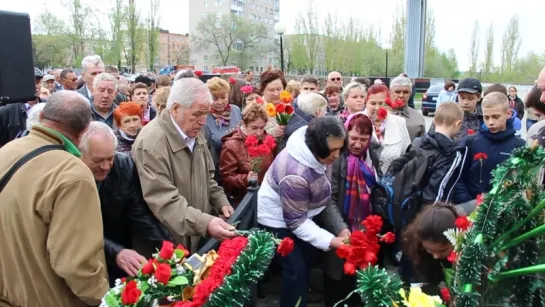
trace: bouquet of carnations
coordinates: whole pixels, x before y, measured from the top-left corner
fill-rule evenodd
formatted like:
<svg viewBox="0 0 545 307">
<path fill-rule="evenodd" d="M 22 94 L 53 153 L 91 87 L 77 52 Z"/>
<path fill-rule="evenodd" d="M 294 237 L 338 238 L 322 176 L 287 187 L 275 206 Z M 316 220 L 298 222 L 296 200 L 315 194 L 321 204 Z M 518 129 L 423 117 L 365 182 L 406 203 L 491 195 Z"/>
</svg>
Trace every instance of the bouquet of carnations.
<svg viewBox="0 0 545 307">
<path fill-rule="evenodd" d="M 352 232 L 346 244 L 342 245 L 336 250 L 337 256 L 342 259 L 346 259 L 344 266 L 344 273 L 347 275 L 353 275 L 356 273 L 356 269 L 363 269 L 375 265 L 378 259 L 377 255 L 380 249 L 379 241 L 390 244 L 395 242 L 395 234 L 389 232 L 383 235 L 380 235 L 380 231 L 382 230 L 383 222 L 381 217 L 377 215 L 369 215 L 361 224 L 364 228 L 364 230 L 357 230 Z"/>
<path fill-rule="evenodd" d="M 262 159 L 263 157 L 271 155 L 276 146 L 276 142 L 273 136 L 267 134 L 262 141 L 254 135 L 250 135 L 246 138 L 245 143 L 246 148 L 249 156 L 251 160 L 252 172 L 259 172 L 261 169 Z"/>
<path fill-rule="evenodd" d="M 179 245 L 175 248 L 173 243 L 164 241 L 160 251 L 154 255 L 143 267 L 136 276 L 116 281 L 116 286 L 109 291 L 103 299 L 101 306 L 105 307 L 124 306 L 144 307 L 159 306 L 184 307 L 215 306 L 242 306 L 250 298 L 250 288 L 262 277 L 277 251 L 284 257 L 293 250 L 294 244 L 293 240 L 289 238 L 282 240 L 275 239 L 272 234 L 262 230 L 240 231 L 239 236 L 223 242 L 220 246 L 217 253 L 213 250 L 203 255 L 195 254 L 188 258 L 188 252 L 183 246 Z"/>
</svg>

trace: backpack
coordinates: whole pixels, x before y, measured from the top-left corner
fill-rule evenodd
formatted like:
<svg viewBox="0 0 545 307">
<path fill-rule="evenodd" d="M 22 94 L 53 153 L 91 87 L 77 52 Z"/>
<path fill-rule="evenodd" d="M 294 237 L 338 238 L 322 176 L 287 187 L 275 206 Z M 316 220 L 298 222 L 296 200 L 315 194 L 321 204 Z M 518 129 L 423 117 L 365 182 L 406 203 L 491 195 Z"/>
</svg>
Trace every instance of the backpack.
<svg viewBox="0 0 545 307">
<path fill-rule="evenodd" d="M 399 158 L 394 161 L 388 170 L 388 174 L 381 179 L 374 187 L 371 194 L 373 207 L 373 211 L 388 222 L 390 228 L 399 234 L 404 228 L 408 224 L 414 219 L 422 207 L 422 189 L 428 183 L 428 178 L 426 175 L 433 166 L 433 157 L 436 151 L 432 150 L 423 150 L 418 146 L 413 146 L 411 150 Z"/>
</svg>

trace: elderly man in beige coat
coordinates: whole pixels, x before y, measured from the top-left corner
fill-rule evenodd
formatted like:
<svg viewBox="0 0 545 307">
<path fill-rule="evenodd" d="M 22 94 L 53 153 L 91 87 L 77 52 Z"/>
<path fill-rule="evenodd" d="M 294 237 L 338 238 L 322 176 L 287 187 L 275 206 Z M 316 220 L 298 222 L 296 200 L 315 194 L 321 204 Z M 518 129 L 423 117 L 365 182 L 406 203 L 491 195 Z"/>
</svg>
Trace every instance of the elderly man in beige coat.
<svg viewBox="0 0 545 307">
<path fill-rule="evenodd" d="M 95 181 L 89 168 L 79 159 L 80 153 L 77 146 L 91 119 L 91 110 L 88 100 L 80 94 L 72 91 L 59 91 L 51 96 L 40 116 L 41 124 L 33 127 L 29 135 L 11 142 L 0 149 L 0 177 L 4 176 L 13 165 L 27 154 L 39 148 L 55 145 L 54 149 L 35 156 L 17 170 L 0 193 L 0 306 L 41 306 L 70 307 L 97 306 L 108 289 L 108 285 L 103 247 L 103 231 L 100 204 Z"/>
<path fill-rule="evenodd" d="M 215 211 L 228 218 L 233 211 L 222 188 L 214 180 L 214 164 L 205 139 L 200 133 L 201 129 L 205 124 L 213 99 L 204 82 L 194 78 L 184 78 L 175 82 L 167 102 L 167 108 L 155 119 L 146 125 L 139 134 L 132 148 L 132 153 L 141 181 L 143 196 L 153 213 L 170 232 L 175 241 L 191 248 L 192 253 L 197 250 L 200 237 L 208 235 L 220 240 L 235 236 L 234 228 L 220 218 L 212 216 Z"/>
</svg>

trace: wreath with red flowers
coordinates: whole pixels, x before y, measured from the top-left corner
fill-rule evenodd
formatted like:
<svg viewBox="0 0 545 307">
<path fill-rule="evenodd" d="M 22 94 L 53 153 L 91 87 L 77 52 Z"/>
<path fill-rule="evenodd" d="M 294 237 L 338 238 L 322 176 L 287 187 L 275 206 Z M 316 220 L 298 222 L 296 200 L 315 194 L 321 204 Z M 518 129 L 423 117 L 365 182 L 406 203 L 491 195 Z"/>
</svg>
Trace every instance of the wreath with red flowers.
<svg viewBox="0 0 545 307">
<path fill-rule="evenodd" d="M 217 254 L 212 251 L 215 261 L 204 272 L 197 272 L 193 270 L 194 259 L 204 257 L 194 255 L 188 259 L 184 257 L 189 253 L 179 244 L 175 249 L 173 243 L 164 241 L 161 250 L 150 259 L 135 277 L 116 281 L 116 286 L 109 291 L 103 299 L 101 306 L 105 307 L 122 306 L 151 306 L 157 303 L 161 303 L 175 307 L 220 306 L 228 306 L 241 305 L 249 299 L 251 286 L 261 278 L 272 260 L 276 252 L 284 256 L 288 255 L 293 249 L 294 243 L 290 237 L 280 241 L 266 231 L 255 229 L 247 232 L 239 231 L 240 236 L 225 241 L 221 244 Z M 195 274 L 203 274 L 203 278 L 195 284 Z"/>
</svg>

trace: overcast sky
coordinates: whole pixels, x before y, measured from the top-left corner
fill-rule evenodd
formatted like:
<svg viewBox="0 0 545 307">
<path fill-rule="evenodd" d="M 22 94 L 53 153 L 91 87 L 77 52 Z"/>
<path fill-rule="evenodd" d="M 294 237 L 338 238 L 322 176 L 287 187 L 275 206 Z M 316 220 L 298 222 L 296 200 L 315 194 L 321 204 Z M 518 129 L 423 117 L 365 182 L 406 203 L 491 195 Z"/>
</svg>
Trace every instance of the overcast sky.
<svg viewBox="0 0 545 307">
<path fill-rule="evenodd" d="M 545 12 L 545 0 L 458 0 L 454 1 L 444 0 L 429 0 L 428 6 L 433 12 L 436 22 L 436 32 L 435 41 L 440 50 L 445 51 L 452 47 L 456 52 L 460 69 L 465 71 L 468 67 L 468 52 L 472 28 L 475 20 L 479 19 L 481 30 L 481 61 L 484 53 L 485 33 L 490 23 L 494 24 L 496 42 L 495 59 L 497 65 L 500 60 L 500 45 L 502 36 L 508 21 L 511 15 L 516 14 L 520 17 L 520 33 L 522 33 L 522 43 L 519 55 L 524 55 L 530 51 L 545 53 L 545 40 L 543 36 L 543 12 Z M 322 17 L 329 13 L 337 15 L 340 20 L 351 17 L 358 19 L 361 23 L 381 28 L 382 41 L 386 42 L 389 37 L 392 20 L 396 10 L 405 6 L 406 0 L 388 0 L 384 1 L 358 0 L 313 0 L 318 13 Z M 200 0 L 161 0 L 160 17 L 160 27 L 175 33 L 188 33 L 188 1 L 202 1 Z M 30 13 L 31 20 L 46 9 L 64 18 L 68 18 L 68 12 L 61 2 L 69 0 L 4 0 L 0 5 L 0 10 L 10 10 Z M 288 28 L 288 34 L 293 30 L 296 17 L 301 13 L 305 13 L 312 0 L 280 0 L 280 19 Z M 82 2 L 92 3 L 106 16 L 114 0 L 82 0 Z M 137 5 L 146 10 L 148 0 L 136 0 Z M 104 18 L 105 26 L 107 26 L 107 18 Z"/>
</svg>

